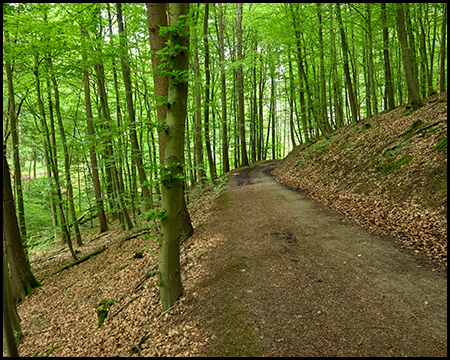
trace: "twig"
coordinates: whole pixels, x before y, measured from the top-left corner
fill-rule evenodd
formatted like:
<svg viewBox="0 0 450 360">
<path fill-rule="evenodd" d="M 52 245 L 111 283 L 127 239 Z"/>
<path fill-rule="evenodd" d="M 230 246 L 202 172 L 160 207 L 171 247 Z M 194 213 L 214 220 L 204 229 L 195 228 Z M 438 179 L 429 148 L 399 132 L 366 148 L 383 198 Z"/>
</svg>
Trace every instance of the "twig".
<svg viewBox="0 0 450 360">
<path fill-rule="evenodd" d="M 129 304 L 137 298 L 141 296 L 143 294 L 138 294 L 131 299 L 125 304 L 118 309 L 115 313 L 108 317 L 107 318 L 106 320 L 108 321 L 112 319 L 114 317 L 120 312 L 124 309 L 123 308 Z"/>
<path fill-rule="evenodd" d="M 53 273 L 50 275 L 54 275 L 67 269 L 71 267 L 79 264 L 83 262 L 100 253 L 106 249 L 106 247 L 105 245 L 100 248 L 78 260 L 68 265 L 64 266 Z"/>
<path fill-rule="evenodd" d="M 143 283 L 149 278 L 155 275 L 155 270 L 157 270 L 158 266 L 159 265 L 155 265 L 146 275 L 135 287 L 134 291 L 135 291 L 139 290 Z"/>
</svg>

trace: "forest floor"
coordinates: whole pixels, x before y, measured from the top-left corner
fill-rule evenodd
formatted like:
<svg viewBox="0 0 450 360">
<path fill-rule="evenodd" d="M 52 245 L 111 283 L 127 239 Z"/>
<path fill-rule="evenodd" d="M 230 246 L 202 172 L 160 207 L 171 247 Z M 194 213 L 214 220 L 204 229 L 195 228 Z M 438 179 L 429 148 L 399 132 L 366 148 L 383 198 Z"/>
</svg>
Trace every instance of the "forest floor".
<svg viewBox="0 0 450 360">
<path fill-rule="evenodd" d="M 300 152 L 294 152 L 282 162 L 268 161 L 231 171 L 226 187 L 217 186 L 199 195 L 190 210 L 195 232 L 182 246 L 181 257 L 184 294 L 170 310 L 162 315 L 154 268 L 157 264 L 157 243 L 148 224 L 139 229 L 124 232 L 114 223 L 108 232 L 100 235 L 86 223 L 83 227 L 85 245 L 79 248 L 81 257 L 105 245 L 106 250 L 85 262 L 53 275 L 56 270 L 72 261 L 66 247 L 41 249 L 30 254 L 33 272 L 42 283 L 18 308 L 25 337 L 18 346 L 21 356 L 33 356 L 52 349 L 52 356 L 447 356 L 447 288 L 446 255 L 440 230 L 422 226 L 415 245 L 394 220 L 379 215 L 382 221 L 365 223 L 361 219 L 371 217 L 347 199 L 354 199 L 348 194 L 341 195 L 351 206 L 345 208 L 341 200 L 333 210 L 331 196 L 323 182 L 333 179 L 324 170 L 322 178 L 300 161 L 311 172 L 312 186 L 298 182 Z M 418 225 L 438 219 L 440 227 L 443 222 L 442 199 L 418 203 L 414 208 L 420 213 Z M 97 329 L 96 306 L 102 298 L 115 301 L 103 325 Z M 389 207 L 394 198 L 379 196 L 367 185 L 363 188 L 380 203 Z M 432 149 L 442 136 L 441 129 L 425 133 Z M 319 140 L 303 152 L 313 149 L 308 156 L 318 166 L 316 156 L 324 143 Z M 447 124 L 422 116 L 424 123 L 419 128 L 432 124 L 434 129 Z M 420 139 L 413 138 L 407 142 L 391 144 L 405 150 L 411 142 L 420 148 Z M 428 152 L 438 159 L 419 159 L 436 168 L 441 152 Z M 303 191 L 294 191 L 274 180 L 270 171 L 291 187 L 303 186 Z M 398 179 L 410 176 L 405 166 L 395 170 Z M 366 204 L 366 193 L 356 191 L 360 203 Z M 411 201 L 404 199 L 408 206 L 399 208 L 408 217 Z M 407 131 L 415 120 L 407 118 L 408 122 L 399 131 Z M 395 163 L 396 159 L 377 159 L 382 164 Z M 143 258 L 134 258 L 137 250 L 143 251 Z M 387 183 L 395 177 L 385 173 Z M 354 175 L 349 171 L 349 185 Z M 439 169 L 433 175 L 442 177 Z"/>
</svg>

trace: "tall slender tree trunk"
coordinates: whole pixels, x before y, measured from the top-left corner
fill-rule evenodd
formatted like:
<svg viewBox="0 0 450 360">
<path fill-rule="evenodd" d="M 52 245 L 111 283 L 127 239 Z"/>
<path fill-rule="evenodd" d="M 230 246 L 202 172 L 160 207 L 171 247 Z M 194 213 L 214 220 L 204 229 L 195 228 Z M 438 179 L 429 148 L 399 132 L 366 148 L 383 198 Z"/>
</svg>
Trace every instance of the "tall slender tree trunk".
<svg viewBox="0 0 450 360">
<path fill-rule="evenodd" d="M 126 39 L 126 35 L 124 31 L 121 3 L 116 3 L 117 16 L 119 32 L 121 41 L 122 53 L 120 57 L 124 82 L 126 93 L 127 106 L 130 124 L 130 134 L 132 146 L 132 157 L 137 168 L 144 201 L 144 210 L 146 211 L 150 209 L 150 197 L 151 195 L 148 186 L 146 185 L 147 181 L 145 170 L 143 167 L 142 153 L 139 146 L 136 130 L 136 126 L 135 113 L 132 95 L 131 80 L 131 72 L 128 63 L 128 56 L 125 48 L 127 40 Z"/>
<path fill-rule="evenodd" d="M 295 9 L 291 2 L 290 7 L 296 40 L 297 60 L 297 67 L 299 79 L 300 107 L 303 130 L 305 137 L 305 141 L 308 142 L 310 138 L 308 129 L 307 120 L 305 94 L 305 84 L 302 71 L 303 67 L 302 62 L 303 64 L 301 45 L 300 33 L 298 29 L 297 19 L 298 9 L 298 3 Z"/>
<path fill-rule="evenodd" d="M 391 110 L 395 108 L 394 95 L 394 91 L 392 82 L 391 67 L 390 63 L 389 46 L 389 39 L 387 22 L 386 15 L 386 3 L 381 3 L 381 17 L 383 25 L 383 49 L 384 65 L 385 79 L 386 87 L 385 88 L 387 96 L 387 108 Z"/>
<path fill-rule="evenodd" d="M 75 262 L 77 259 L 76 255 L 73 249 L 70 231 L 64 210 L 64 203 L 60 184 L 58 163 L 57 156 L 57 148 L 55 132 L 53 109 L 53 104 L 51 96 L 51 87 L 48 79 L 47 78 L 48 101 L 50 124 L 50 128 L 51 132 L 50 133 L 44 116 L 42 116 L 42 131 L 47 140 L 50 163 L 50 167 L 52 172 L 56 191 L 61 233 L 62 240 L 68 244 L 69 250 Z M 40 101 L 41 113 L 42 115 L 44 111 L 43 104 Z M 40 93 L 37 93 L 38 97 L 40 97 Z"/>
<path fill-rule="evenodd" d="M 344 70 L 346 82 L 347 89 L 351 110 L 352 123 L 356 124 L 358 120 L 358 110 L 356 102 L 356 98 L 352 84 L 350 73 L 348 55 L 348 47 L 347 43 L 341 15 L 340 3 L 336 3 L 336 7 L 337 15 L 341 36 L 341 43 L 343 55 L 344 65 Z"/>
<path fill-rule="evenodd" d="M 205 48 L 204 62 L 205 66 L 205 90 L 204 113 L 205 141 L 205 145 L 208 159 L 211 180 L 217 179 L 217 175 L 215 163 L 212 152 L 211 147 L 209 119 L 210 109 L 210 66 L 209 57 L 208 30 L 209 7 L 209 3 L 205 3 L 205 10 L 203 32 L 203 40 Z"/>
<path fill-rule="evenodd" d="M 403 64 L 408 91 L 409 101 L 414 109 L 417 109 L 422 106 L 422 101 L 419 94 L 419 88 L 417 82 L 415 78 L 411 61 L 410 53 L 405 26 L 404 12 L 403 7 L 403 3 L 397 3 L 397 23 L 399 40 L 401 45 Z"/>
<path fill-rule="evenodd" d="M 100 228 L 100 233 L 104 232 L 108 230 L 108 226 L 104 209 L 103 199 L 102 198 L 100 181 L 95 143 L 94 138 L 95 140 L 94 128 L 92 118 L 93 120 L 89 80 L 89 74 L 87 70 L 87 65 L 83 69 L 84 92 L 86 112 L 87 130 L 88 136 L 91 138 L 92 144 L 89 150 L 89 154 L 92 170 L 92 178 L 96 200 L 97 212 Z M 84 61 L 88 60 L 86 55 L 83 51 L 82 56 Z M 81 29 L 81 33 L 87 38 L 87 32 Z"/>
<path fill-rule="evenodd" d="M 227 108 L 226 85 L 226 80 L 224 60 L 225 60 L 224 53 L 223 15 L 223 4 L 219 2 L 219 26 L 218 30 L 219 46 L 219 59 L 221 71 L 221 96 L 222 118 L 222 153 L 223 173 L 226 173 L 230 171 L 228 148 L 227 119 Z"/>
<path fill-rule="evenodd" d="M 440 60 L 440 92 L 444 92 L 446 88 L 446 73 L 447 73 L 445 64 L 447 51 L 446 50 L 446 36 L 447 14 L 447 3 L 443 3 L 443 14 L 441 30 L 441 37 Z"/>
<path fill-rule="evenodd" d="M 320 80 L 321 84 L 320 88 L 321 92 L 321 118 L 322 126 L 325 136 L 331 131 L 330 125 L 328 119 L 327 111 L 326 88 L 325 74 L 324 55 L 323 32 L 321 4 L 317 2 L 317 7 L 319 26 L 319 37 L 320 59 Z"/>
<path fill-rule="evenodd" d="M 374 75 L 373 54 L 372 50 L 373 46 L 373 39 L 371 17 L 371 10 L 372 4 L 366 3 L 367 18 L 368 28 L 369 50 L 368 48 L 369 54 L 369 82 L 371 90 L 373 110 L 373 115 L 375 120 L 376 126 L 379 126 L 378 111 L 378 106 L 376 92 L 376 87 L 374 79 Z"/>
<path fill-rule="evenodd" d="M 8 110 L 10 122 L 10 126 L 13 146 L 13 160 L 14 178 L 17 194 L 16 198 L 18 213 L 17 213 L 20 231 L 22 239 L 26 244 L 27 238 L 26 225 L 25 221 L 23 196 L 21 176 L 21 171 L 19 153 L 18 123 L 14 96 L 13 79 L 13 70 L 10 61 L 5 61 L 5 65 L 7 76 L 8 98 L 8 102 L 9 106 Z"/>
<path fill-rule="evenodd" d="M 77 217 L 73 199 L 73 187 L 71 179 L 70 170 L 70 164 L 69 153 L 62 118 L 60 106 L 60 101 L 58 85 L 55 76 L 51 57 L 47 57 L 47 61 L 50 73 L 50 76 L 54 90 L 55 104 L 56 115 L 62 143 L 63 147 L 65 172 L 67 193 L 68 197 L 69 205 L 69 209 L 72 219 L 72 226 L 73 226 L 78 246 L 81 246 L 83 244 L 80 231 Z"/>
<path fill-rule="evenodd" d="M 199 61 L 198 46 L 197 33 L 195 27 L 192 32 L 194 59 L 194 73 L 197 80 L 194 87 L 195 101 L 195 111 L 194 134 L 194 142 L 195 154 L 197 170 L 197 179 L 201 187 L 204 185 L 206 176 L 204 168 L 203 145 L 202 139 L 201 98 L 201 88 L 200 84 L 201 78 Z M 195 24 L 198 20 L 198 9 L 195 16 Z"/>
<path fill-rule="evenodd" d="M 168 100 L 171 105 L 168 109 L 166 123 L 166 137 L 164 167 L 170 171 L 170 175 L 162 181 L 162 207 L 165 211 L 165 216 L 161 222 L 161 236 L 159 251 L 159 275 L 160 293 L 163 311 L 169 309 L 183 293 L 183 287 L 181 282 L 180 257 L 180 243 L 183 237 L 184 217 L 179 215 L 183 213 L 183 179 L 182 175 L 184 160 L 184 136 L 187 107 L 188 84 L 186 80 L 177 78 L 171 75 L 169 82 Z M 188 51 L 189 47 L 189 36 L 187 30 L 181 34 L 171 33 L 169 37 L 172 46 L 177 46 L 180 50 L 172 59 L 172 69 L 179 73 L 188 71 L 189 61 Z M 182 26 L 187 27 L 187 17 L 189 10 L 189 4 L 183 3 L 171 3 L 170 25 L 180 22 Z"/>
<path fill-rule="evenodd" d="M 243 70 L 242 65 L 239 65 L 237 72 L 238 92 L 239 114 L 240 141 L 241 149 L 241 166 L 247 166 L 249 165 L 246 146 L 245 131 L 245 123 L 244 100 Z M 237 42 L 238 62 L 242 61 L 243 56 L 242 55 L 242 3 L 237 3 Z"/>
</svg>

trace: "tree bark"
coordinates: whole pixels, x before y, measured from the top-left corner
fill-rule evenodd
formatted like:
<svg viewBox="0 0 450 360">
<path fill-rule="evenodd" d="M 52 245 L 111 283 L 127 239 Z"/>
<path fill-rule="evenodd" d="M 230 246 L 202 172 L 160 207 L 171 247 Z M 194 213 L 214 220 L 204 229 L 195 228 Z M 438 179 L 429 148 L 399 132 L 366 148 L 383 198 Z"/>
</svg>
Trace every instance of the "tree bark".
<svg viewBox="0 0 450 360">
<path fill-rule="evenodd" d="M 446 36 L 447 14 L 447 3 L 443 3 L 443 16 L 441 30 L 441 37 L 440 60 L 440 92 L 444 92 L 446 88 L 446 72 L 447 74 L 445 63 L 447 51 L 446 50 Z"/>
<path fill-rule="evenodd" d="M 413 109 L 417 109 L 422 106 L 422 101 L 420 98 L 418 85 L 414 75 L 410 54 L 410 50 L 408 44 L 407 35 L 405 27 L 404 13 L 403 8 L 403 3 L 397 3 L 397 23 L 399 40 L 401 45 L 402 57 L 406 81 L 408 89 L 409 101 L 413 108 Z"/>
<path fill-rule="evenodd" d="M 201 78 L 199 61 L 197 36 L 196 29 L 193 29 L 194 57 L 194 73 L 197 80 L 194 87 L 195 99 L 195 109 L 194 136 L 194 143 L 197 172 L 197 179 L 200 185 L 203 186 L 205 182 L 206 176 L 204 168 L 204 159 L 203 152 L 201 114 L 201 88 L 200 84 Z M 196 18 L 195 23 L 198 19 L 198 11 L 197 9 Z"/>
<path fill-rule="evenodd" d="M 22 301 L 26 295 L 31 293 L 33 288 L 41 285 L 34 276 L 31 271 L 29 263 L 26 258 L 21 238 L 12 191 L 10 173 L 6 157 L 6 146 L 3 144 L 3 230 L 6 246 L 6 252 L 11 271 L 13 291 L 13 298 L 15 303 Z"/>
<path fill-rule="evenodd" d="M 139 147 L 136 130 L 135 110 L 134 109 L 132 94 L 130 69 L 128 64 L 127 57 L 128 57 L 125 49 L 126 43 L 126 36 L 124 32 L 123 18 L 122 15 L 121 3 L 116 3 L 117 17 L 120 38 L 121 40 L 122 53 L 120 57 L 124 82 L 126 93 L 126 99 L 130 125 L 130 134 L 132 146 L 132 157 L 137 168 L 144 201 L 143 209 L 146 211 L 150 209 L 150 192 L 146 184 L 147 180 L 144 168 L 143 167 L 142 153 Z"/>
<path fill-rule="evenodd" d="M 3 293 L 2 297 L 3 303 L 3 333 L 4 343 L 6 346 L 8 357 L 17 357 L 19 356 L 16 339 L 19 339 L 23 337 L 23 333 L 21 329 L 19 320 L 14 302 L 12 300 L 12 288 L 8 270 L 7 262 L 3 248 Z M 14 336 L 16 332 L 17 336 Z"/>
<path fill-rule="evenodd" d="M 239 65 L 237 72 L 238 92 L 239 114 L 240 141 L 241 149 L 241 162 L 240 166 L 247 166 L 249 165 L 246 146 L 245 131 L 245 123 L 244 100 L 243 70 L 242 65 Z M 237 44 L 238 62 L 242 61 L 242 3 L 237 3 Z"/>
<path fill-rule="evenodd" d="M 163 311 L 167 310 L 176 302 L 183 292 L 180 269 L 180 244 L 183 236 L 184 218 L 180 216 L 183 212 L 183 179 L 184 149 L 184 136 L 187 107 L 188 84 L 183 75 L 171 75 L 169 79 L 168 108 L 166 123 L 166 137 L 164 167 L 170 173 L 162 180 L 162 207 L 165 211 L 165 215 L 161 222 L 161 236 L 159 254 L 159 277 L 160 293 Z M 172 69 L 178 73 L 184 74 L 188 71 L 189 61 L 189 33 L 187 27 L 187 17 L 189 10 L 189 4 L 183 3 L 171 3 L 170 25 L 180 22 L 186 31 L 175 33 L 170 33 L 169 38 L 172 46 L 180 48 L 172 59 Z"/>
<path fill-rule="evenodd" d="M 368 48 L 369 54 L 369 82 L 371 91 L 373 111 L 373 114 L 377 128 L 379 126 L 378 111 L 378 106 L 376 92 L 376 88 L 374 78 L 373 52 L 372 50 L 373 46 L 373 41 L 371 17 L 371 8 L 372 4 L 366 2 L 367 18 L 368 28 L 369 50 Z"/>
<path fill-rule="evenodd" d="M 157 53 L 166 47 L 166 44 L 168 37 L 159 34 L 160 27 L 167 27 L 167 14 L 166 3 L 146 3 L 147 13 L 147 24 L 148 24 L 151 52 L 153 75 L 153 79 L 155 95 L 158 122 L 160 126 L 160 130 L 158 131 L 159 151 L 159 155 L 160 163 L 162 164 L 164 160 L 165 131 L 163 129 L 167 114 L 167 108 L 162 102 L 167 101 L 168 91 L 168 80 L 161 72 L 160 68 L 162 64 L 161 58 Z"/>
<path fill-rule="evenodd" d="M 341 44 L 343 53 L 344 65 L 344 70 L 347 88 L 351 110 L 352 123 L 356 124 L 358 120 L 358 111 L 356 102 L 356 98 L 352 84 L 350 73 L 348 55 L 348 47 L 345 32 L 343 26 L 340 7 L 340 3 L 337 3 L 336 6 L 337 15 L 341 36 Z"/>
<path fill-rule="evenodd" d="M 205 70 L 205 89 L 204 116 L 205 138 L 205 144 L 208 160 L 211 180 L 217 179 L 217 174 L 216 169 L 215 162 L 211 148 L 210 131 L 209 121 L 210 105 L 210 71 L 209 56 L 208 33 L 209 3 L 205 3 L 205 10 L 203 32 L 203 39 L 205 47 L 205 54 L 204 58 Z"/>
<path fill-rule="evenodd" d="M 13 82 L 12 67 L 10 61 L 6 61 L 5 65 L 7 76 L 8 98 L 9 107 L 8 110 L 10 121 L 10 125 L 13 148 L 13 164 L 15 184 L 17 193 L 17 203 L 19 227 L 23 241 L 26 243 L 27 237 L 26 226 L 24 214 L 24 208 L 21 175 L 21 171 L 19 153 L 18 124 L 18 122 L 15 105 Z"/>
<path fill-rule="evenodd" d="M 222 3 L 219 3 L 219 27 L 218 31 L 219 45 L 219 59 L 221 71 L 221 95 L 222 117 L 222 151 L 223 173 L 226 173 L 230 171 L 228 148 L 227 120 L 226 80 L 224 60 L 225 60 L 224 53 L 223 15 L 223 7 Z"/>
<path fill-rule="evenodd" d="M 384 64 L 385 78 L 386 88 L 385 86 L 387 97 L 387 108 L 390 110 L 394 109 L 395 105 L 391 71 L 389 49 L 389 39 L 387 22 L 386 15 L 386 3 L 381 3 L 381 15 L 383 26 L 383 48 Z"/>
<path fill-rule="evenodd" d="M 320 88 L 321 92 L 321 113 L 322 127 L 325 135 L 327 135 L 331 130 L 327 114 L 326 86 L 325 76 L 324 55 L 323 32 L 321 5 L 320 3 L 316 3 L 317 7 L 319 27 L 319 37 L 320 59 L 320 80 L 321 84 Z"/>
<path fill-rule="evenodd" d="M 91 138 L 92 144 L 89 150 L 89 153 L 92 170 L 92 178 L 95 196 L 100 229 L 100 233 L 104 232 L 108 230 L 108 226 L 105 214 L 101 191 L 100 180 L 99 175 L 97 158 L 94 138 L 95 140 L 94 128 L 92 118 L 93 120 L 89 81 L 89 74 L 85 66 L 83 72 L 84 89 L 86 113 L 87 129 L 88 136 Z M 81 29 L 81 33 L 87 38 L 87 32 Z M 85 62 L 86 60 L 86 55 L 83 51 L 82 55 Z"/>
<path fill-rule="evenodd" d="M 60 108 L 60 104 L 59 91 L 55 75 L 54 74 L 53 66 L 51 57 L 47 57 L 47 61 L 49 69 L 50 75 L 54 91 L 56 115 L 62 143 L 63 147 L 66 182 L 67 192 L 69 204 L 69 209 L 72 219 L 72 227 L 73 225 L 78 247 L 83 244 L 79 227 L 75 208 L 73 198 L 73 189 L 70 172 L 70 163 L 69 154 Z"/>
</svg>

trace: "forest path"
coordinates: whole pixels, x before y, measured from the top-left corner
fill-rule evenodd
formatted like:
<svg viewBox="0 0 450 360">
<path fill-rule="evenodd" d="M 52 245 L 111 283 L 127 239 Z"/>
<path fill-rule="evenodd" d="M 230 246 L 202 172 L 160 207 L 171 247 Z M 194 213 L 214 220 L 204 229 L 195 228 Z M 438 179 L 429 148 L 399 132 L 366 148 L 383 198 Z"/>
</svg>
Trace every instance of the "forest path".
<svg viewBox="0 0 450 360">
<path fill-rule="evenodd" d="M 298 192 L 290 190 L 274 181 L 269 172 L 278 161 L 266 161 L 234 172 L 229 176 L 229 190 L 222 194 L 215 205 L 214 214 L 196 230 L 198 236 L 213 236 L 216 240 L 201 257 L 203 276 L 197 278 L 189 292 L 196 292 L 189 302 L 197 311 L 192 315 L 199 318 L 206 341 L 202 355 L 235 356 L 447 356 L 447 275 L 434 271 L 430 265 L 419 264 L 413 256 L 397 246 L 393 239 L 372 234 L 358 226 L 346 223 L 345 218 Z"/>
</svg>

